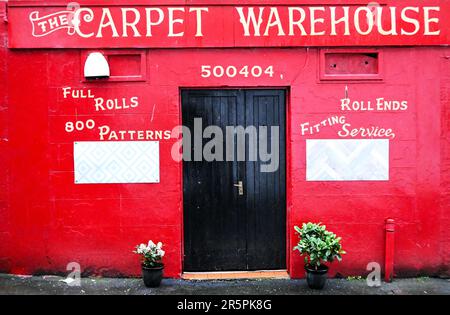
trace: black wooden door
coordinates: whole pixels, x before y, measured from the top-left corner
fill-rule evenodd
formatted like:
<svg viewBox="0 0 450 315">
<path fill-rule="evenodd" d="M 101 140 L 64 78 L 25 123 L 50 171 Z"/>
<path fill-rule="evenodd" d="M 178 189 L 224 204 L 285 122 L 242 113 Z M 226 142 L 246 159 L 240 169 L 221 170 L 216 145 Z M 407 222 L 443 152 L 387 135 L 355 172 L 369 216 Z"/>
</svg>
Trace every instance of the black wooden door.
<svg viewBox="0 0 450 315">
<path fill-rule="evenodd" d="M 183 90 L 182 95 L 182 113 L 183 125 L 190 129 L 190 141 L 184 141 L 183 184 L 184 226 L 184 271 L 273 270 L 286 268 L 286 232 L 285 143 L 285 90 Z M 202 149 L 208 148 L 208 142 L 217 135 L 212 135 L 199 141 L 194 139 L 195 128 L 202 131 L 213 125 L 219 127 L 223 134 L 222 157 L 208 162 L 200 153 Z M 264 138 L 263 131 L 265 127 L 267 131 L 267 152 L 274 152 L 271 139 L 278 140 L 276 144 L 279 152 L 278 165 L 272 160 L 272 165 L 279 166 L 272 170 L 263 172 L 261 167 L 269 163 L 259 152 L 260 147 L 259 139 Z M 249 135 L 245 136 L 245 156 L 238 156 L 238 140 L 228 141 L 230 136 L 236 136 L 236 127 L 245 129 L 249 127 L 256 131 L 256 140 Z M 250 147 L 256 143 L 256 157 Z M 235 129 L 234 133 L 227 132 L 227 127 Z M 278 136 L 272 127 L 278 127 Z M 212 152 L 217 153 L 221 150 L 216 148 Z M 239 191 L 240 181 L 243 191 Z"/>
</svg>

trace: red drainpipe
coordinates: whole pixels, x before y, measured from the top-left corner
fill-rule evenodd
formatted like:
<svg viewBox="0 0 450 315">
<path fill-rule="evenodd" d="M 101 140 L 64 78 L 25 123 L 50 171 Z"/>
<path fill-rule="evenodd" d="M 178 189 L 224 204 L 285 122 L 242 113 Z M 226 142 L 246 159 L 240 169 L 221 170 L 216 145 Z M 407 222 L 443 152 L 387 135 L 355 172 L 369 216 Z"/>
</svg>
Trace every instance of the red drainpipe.
<svg viewBox="0 0 450 315">
<path fill-rule="evenodd" d="M 395 222 L 394 220 L 389 218 L 390 219 L 386 219 L 385 226 L 386 239 L 385 250 L 385 282 L 391 282 L 393 277 L 394 265 L 394 246 L 395 226 Z"/>
</svg>

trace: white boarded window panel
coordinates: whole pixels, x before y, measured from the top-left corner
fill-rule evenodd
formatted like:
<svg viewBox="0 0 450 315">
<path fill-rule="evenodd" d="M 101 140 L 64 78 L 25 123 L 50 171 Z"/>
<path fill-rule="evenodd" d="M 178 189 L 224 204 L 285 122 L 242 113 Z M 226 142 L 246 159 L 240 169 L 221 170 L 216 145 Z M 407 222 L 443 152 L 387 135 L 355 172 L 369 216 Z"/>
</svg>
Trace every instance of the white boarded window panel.
<svg viewBox="0 0 450 315">
<path fill-rule="evenodd" d="M 335 139 L 331 140 L 306 140 L 307 164 L 306 177 L 307 181 L 385 181 L 389 180 L 389 139 L 355 139 L 347 140 Z"/>
<path fill-rule="evenodd" d="M 160 179 L 159 154 L 159 142 L 155 141 L 148 141 L 100 142 L 97 141 L 93 142 L 74 142 L 74 157 L 75 179 L 75 184 L 101 184 L 124 183 L 159 183 Z"/>
</svg>

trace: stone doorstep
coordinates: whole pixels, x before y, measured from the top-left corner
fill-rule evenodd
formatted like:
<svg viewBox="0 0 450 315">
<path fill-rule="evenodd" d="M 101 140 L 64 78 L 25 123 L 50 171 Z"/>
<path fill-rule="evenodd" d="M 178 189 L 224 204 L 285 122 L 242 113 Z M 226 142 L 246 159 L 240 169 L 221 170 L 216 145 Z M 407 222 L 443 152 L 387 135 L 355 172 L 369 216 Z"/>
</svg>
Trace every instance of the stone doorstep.
<svg viewBox="0 0 450 315">
<path fill-rule="evenodd" d="M 236 271 L 214 272 L 184 272 L 182 275 L 182 279 L 187 280 L 225 280 L 248 279 L 290 279 L 288 272 L 285 270 L 262 270 L 258 271 Z"/>
</svg>

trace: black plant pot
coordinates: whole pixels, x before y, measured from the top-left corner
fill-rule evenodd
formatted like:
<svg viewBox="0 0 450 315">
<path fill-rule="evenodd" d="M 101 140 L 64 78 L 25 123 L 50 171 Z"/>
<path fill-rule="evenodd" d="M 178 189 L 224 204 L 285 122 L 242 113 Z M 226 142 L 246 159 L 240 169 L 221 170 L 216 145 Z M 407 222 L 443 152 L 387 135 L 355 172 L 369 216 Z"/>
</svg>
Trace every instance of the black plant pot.
<svg viewBox="0 0 450 315">
<path fill-rule="evenodd" d="M 150 268 L 148 267 L 142 266 L 142 270 L 144 283 L 146 287 L 152 287 L 152 288 L 161 286 L 160 285 L 163 277 L 163 272 L 164 266 Z"/>
<path fill-rule="evenodd" d="M 313 289 L 322 290 L 325 285 L 327 279 L 328 267 L 324 265 L 322 265 L 316 269 L 313 267 L 309 265 L 305 265 L 305 268 L 307 276 L 307 283 L 309 287 L 309 288 Z"/>
</svg>

